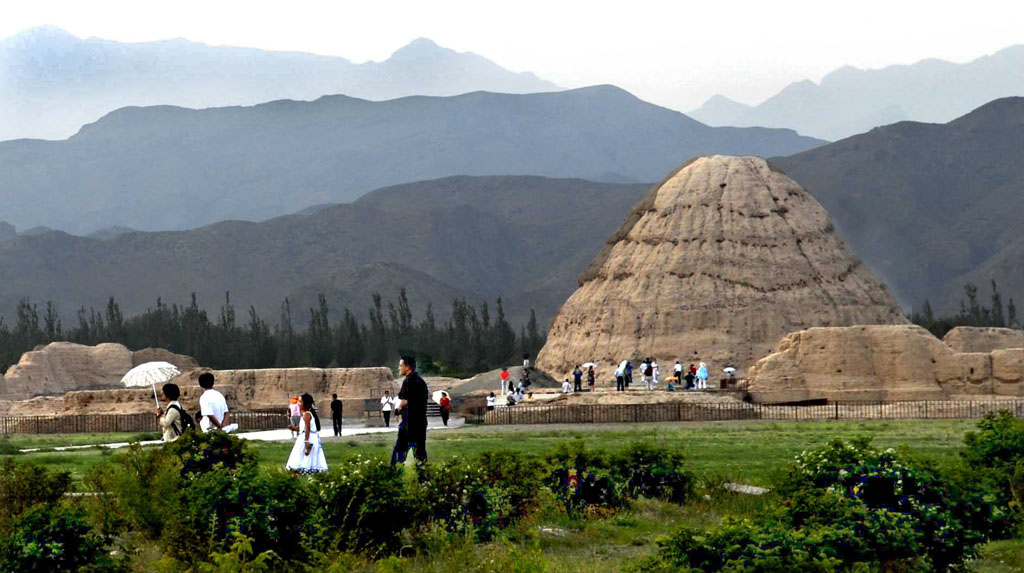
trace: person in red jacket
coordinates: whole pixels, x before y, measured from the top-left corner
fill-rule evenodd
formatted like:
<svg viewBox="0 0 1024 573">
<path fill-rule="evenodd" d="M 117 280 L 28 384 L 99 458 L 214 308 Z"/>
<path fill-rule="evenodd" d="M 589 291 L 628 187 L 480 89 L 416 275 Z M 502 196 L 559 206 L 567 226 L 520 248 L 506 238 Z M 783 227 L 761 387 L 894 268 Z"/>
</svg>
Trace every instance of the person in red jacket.
<svg viewBox="0 0 1024 573">
<path fill-rule="evenodd" d="M 439 403 L 440 407 L 440 413 L 442 421 L 444 426 L 447 426 L 450 414 L 451 408 L 451 399 L 447 394 L 443 394 L 441 399 Z"/>
</svg>

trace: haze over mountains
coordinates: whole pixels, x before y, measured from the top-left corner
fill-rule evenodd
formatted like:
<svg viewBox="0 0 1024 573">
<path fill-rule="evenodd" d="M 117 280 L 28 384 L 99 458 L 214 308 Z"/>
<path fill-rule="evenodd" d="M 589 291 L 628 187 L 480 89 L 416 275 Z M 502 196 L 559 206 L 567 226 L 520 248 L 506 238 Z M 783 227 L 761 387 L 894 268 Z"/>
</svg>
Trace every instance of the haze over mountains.
<svg viewBox="0 0 1024 573">
<path fill-rule="evenodd" d="M 105 240 L 72 236 L 58 231 L 0 242 L 0 316 L 14 317 L 17 302 L 29 294 L 35 302 L 55 301 L 65 322 L 73 321 L 80 306 L 101 308 L 112 294 L 127 316 L 153 306 L 160 295 L 166 303 L 188 303 L 190 292 L 196 292 L 201 305 L 216 310 L 230 289 L 232 301 L 241 311 L 254 304 L 262 317 L 276 324 L 281 302 L 289 296 L 297 323 L 305 321 L 318 293 L 323 292 L 336 312 L 346 305 L 363 321 L 374 291 L 394 300 L 402 287 L 407 287 L 413 311 L 421 316 L 430 300 L 439 319 L 446 315 L 455 296 L 478 302 L 504 296 L 505 310 L 514 325 L 524 324 L 532 306 L 543 325 L 571 293 L 577 275 L 584 269 L 631 206 L 650 188 L 645 184 L 608 184 L 569 179 L 530 177 L 453 177 L 377 190 L 350 204 L 328 206 L 259 223 L 225 222 L 184 232 L 128 233 Z"/>
<path fill-rule="evenodd" d="M 715 153 L 768 156 L 806 151 L 824 142 L 783 130 L 756 128 L 711 128 L 675 111 L 649 104 L 616 87 L 597 86 L 561 92 L 515 95 L 478 92 L 446 98 L 417 96 L 376 103 L 344 96 L 328 96 L 312 102 L 278 101 L 254 106 L 195 110 L 166 106 L 118 109 L 65 141 L 20 140 L 0 142 L 0 202 L 5 206 L 1 217 L 21 229 L 42 225 L 74 233 L 88 233 L 115 225 L 144 230 L 186 229 L 227 219 L 261 220 L 322 203 L 347 202 L 381 186 L 454 175 L 535 175 L 609 181 L 654 181 L 691 156 Z"/>
<path fill-rule="evenodd" d="M 458 53 L 421 37 L 381 62 L 354 63 L 343 58 L 291 52 L 273 52 L 248 48 L 216 47 L 180 39 L 140 43 L 123 43 L 96 38 L 80 39 L 58 28 L 41 26 L 0 41 L 0 140 L 23 138 L 64 139 L 113 110 L 127 106 L 174 105 L 197 108 L 253 104 L 280 99 L 312 100 L 324 95 L 342 94 L 376 101 L 414 95 L 446 96 L 482 90 L 506 93 L 528 93 L 558 90 L 557 86 L 528 73 L 514 73 L 474 53 Z"/>
<path fill-rule="evenodd" d="M 904 307 L 922 304 L 926 296 L 937 311 L 956 312 L 965 282 L 978 284 L 983 301 L 988 302 L 989 281 L 996 279 L 1005 304 L 1012 296 L 1020 307 L 1024 295 L 1024 97 L 999 99 L 947 124 L 898 123 L 773 162 L 806 187 L 831 213 L 838 229 L 855 250 L 886 281 Z"/>
<path fill-rule="evenodd" d="M 897 65 L 874 70 L 863 70 L 847 66 L 828 74 L 818 83 L 803 81 L 790 84 L 779 93 L 756 106 L 748 106 L 720 95 L 712 97 L 700 108 L 687 114 L 709 125 L 784 127 L 793 129 L 804 135 L 830 140 L 836 140 L 867 131 L 874 127 L 906 120 L 926 122 L 948 122 L 996 98 L 1024 95 L 1024 45 L 1017 45 L 963 64 L 931 59 L 908 65 Z"/>
</svg>

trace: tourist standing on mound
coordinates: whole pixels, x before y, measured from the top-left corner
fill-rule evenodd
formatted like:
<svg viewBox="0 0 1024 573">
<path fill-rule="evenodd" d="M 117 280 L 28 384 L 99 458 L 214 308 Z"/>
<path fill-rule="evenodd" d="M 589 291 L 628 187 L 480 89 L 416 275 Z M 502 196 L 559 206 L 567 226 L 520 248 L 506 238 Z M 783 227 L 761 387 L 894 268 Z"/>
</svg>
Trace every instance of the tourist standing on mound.
<svg viewBox="0 0 1024 573">
<path fill-rule="evenodd" d="M 588 367 L 587 376 L 587 381 L 589 390 L 592 391 L 594 390 L 595 382 L 595 376 L 594 369 L 593 365 Z"/>
<path fill-rule="evenodd" d="M 688 370 L 684 376 L 685 382 L 685 389 L 690 390 L 695 388 L 695 377 L 694 373 Z"/>
<path fill-rule="evenodd" d="M 652 370 L 653 383 L 656 385 L 659 381 L 659 367 L 655 359 L 651 364 Z"/>
<path fill-rule="evenodd" d="M 640 367 L 642 379 L 647 390 L 651 392 L 654 388 L 653 381 L 653 369 L 651 361 L 649 358 L 645 358 Z"/>
<path fill-rule="evenodd" d="M 583 372 L 577 364 L 573 372 L 574 384 L 573 392 L 582 392 L 582 380 Z"/>
<path fill-rule="evenodd" d="M 326 472 L 328 469 L 320 437 L 321 423 L 312 396 L 306 393 L 301 396 L 299 403 L 300 407 L 299 435 L 286 463 L 286 469 L 305 475 L 321 472 Z"/>
<path fill-rule="evenodd" d="M 410 356 L 403 356 L 399 364 L 399 374 L 405 377 L 398 395 L 401 420 L 399 424 L 397 437 L 391 460 L 392 464 L 405 463 L 409 448 L 414 448 L 414 456 L 418 461 L 427 462 L 426 438 L 427 430 L 427 404 L 429 397 L 429 393 L 426 383 L 415 370 L 416 366 L 415 358 Z"/>
<path fill-rule="evenodd" d="M 530 366 L 530 354 L 524 352 L 523 357 L 523 365 L 524 373 L 529 370 Z"/>
<path fill-rule="evenodd" d="M 339 400 L 337 394 L 333 394 L 330 406 L 332 414 L 333 427 L 335 436 L 339 436 L 342 434 L 343 414 L 343 404 L 341 400 Z"/>
<path fill-rule="evenodd" d="M 616 391 L 625 391 L 625 373 L 627 362 L 623 361 L 615 371 L 614 375 L 616 379 Z"/>
<path fill-rule="evenodd" d="M 493 411 L 495 408 L 496 399 L 495 394 L 491 391 L 486 398 L 486 411 Z"/>
<path fill-rule="evenodd" d="M 632 378 L 632 374 L 634 367 L 627 359 L 624 372 L 625 387 L 627 390 L 633 381 Z"/>
<path fill-rule="evenodd" d="M 223 395 L 218 391 L 213 389 L 214 383 L 214 375 L 209 372 L 203 372 L 198 379 L 198 384 L 205 390 L 200 399 L 200 427 L 205 433 L 215 429 L 227 431 L 234 429 L 228 427 L 228 420 L 229 416 L 227 403 Z"/>
<path fill-rule="evenodd" d="M 390 421 L 393 405 L 393 400 L 388 390 L 385 390 L 384 395 L 380 398 L 382 416 L 386 427 L 390 427 Z"/>
<path fill-rule="evenodd" d="M 701 361 L 697 371 L 698 389 L 707 389 L 708 369 L 707 364 Z"/>
<path fill-rule="evenodd" d="M 566 378 L 563 383 L 562 386 L 562 390 L 563 394 L 568 394 L 572 392 L 572 386 L 571 386 L 568 378 Z"/>
<path fill-rule="evenodd" d="M 505 390 L 506 388 L 511 389 L 510 374 L 507 367 L 502 367 L 500 377 L 501 382 L 499 386 L 500 392 Z"/>
</svg>

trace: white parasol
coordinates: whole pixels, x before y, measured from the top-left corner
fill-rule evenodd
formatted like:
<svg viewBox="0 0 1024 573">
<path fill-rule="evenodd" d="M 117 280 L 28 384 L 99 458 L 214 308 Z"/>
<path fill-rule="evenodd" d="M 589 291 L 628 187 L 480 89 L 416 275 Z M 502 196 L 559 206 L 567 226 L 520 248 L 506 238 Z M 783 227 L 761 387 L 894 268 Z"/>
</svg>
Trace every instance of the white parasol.
<svg viewBox="0 0 1024 573">
<path fill-rule="evenodd" d="M 582 368 L 586 368 L 595 367 L 597 366 L 596 363 L 591 362 L 587 362 L 581 365 Z"/>
<path fill-rule="evenodd" d="M 723 369 L 723 372 L 727 374 L 734 373 L 736 370 L 736 368 L 730 366 Z"/>
<path fill-rule="evenodd" d="M 432 398 L 434 402 L 440 404 L 441 399 L 444 397 L 449 396 L 448 391 L 439 390 L 432 393 Z"/>
<path fill-rule="evenodd" d="M 143 363 L 133 368 L 124 375 L 121 382 L 126 388 L 152 386 L 154 394 L 154 399 L 159 409 L 159 402 L 155 387 L 157 383 L 162 384 L 172 379 L 181 374 L 180 368 L 170 363 L 162 361 Z"/>
</svg>

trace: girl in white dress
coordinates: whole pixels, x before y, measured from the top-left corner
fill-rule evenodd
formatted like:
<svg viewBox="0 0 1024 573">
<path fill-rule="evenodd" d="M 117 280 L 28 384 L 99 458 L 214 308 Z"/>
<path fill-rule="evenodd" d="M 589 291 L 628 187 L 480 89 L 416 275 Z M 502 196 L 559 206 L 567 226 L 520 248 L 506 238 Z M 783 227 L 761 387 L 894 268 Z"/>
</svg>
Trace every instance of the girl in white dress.
<svg viewBox="0 0 1024 573">
<path fill-rule="evenodd" d="M 327 471 L 328 469 L 319 433 L 321 428 L 320 422 L 312 396 L 307 393 L 301 396 L 300 404 L 302 413 L 299 425 L 299 435 L 286 464 L 286 469 L 291 470 L 304 475 Z"/>
</svg>

